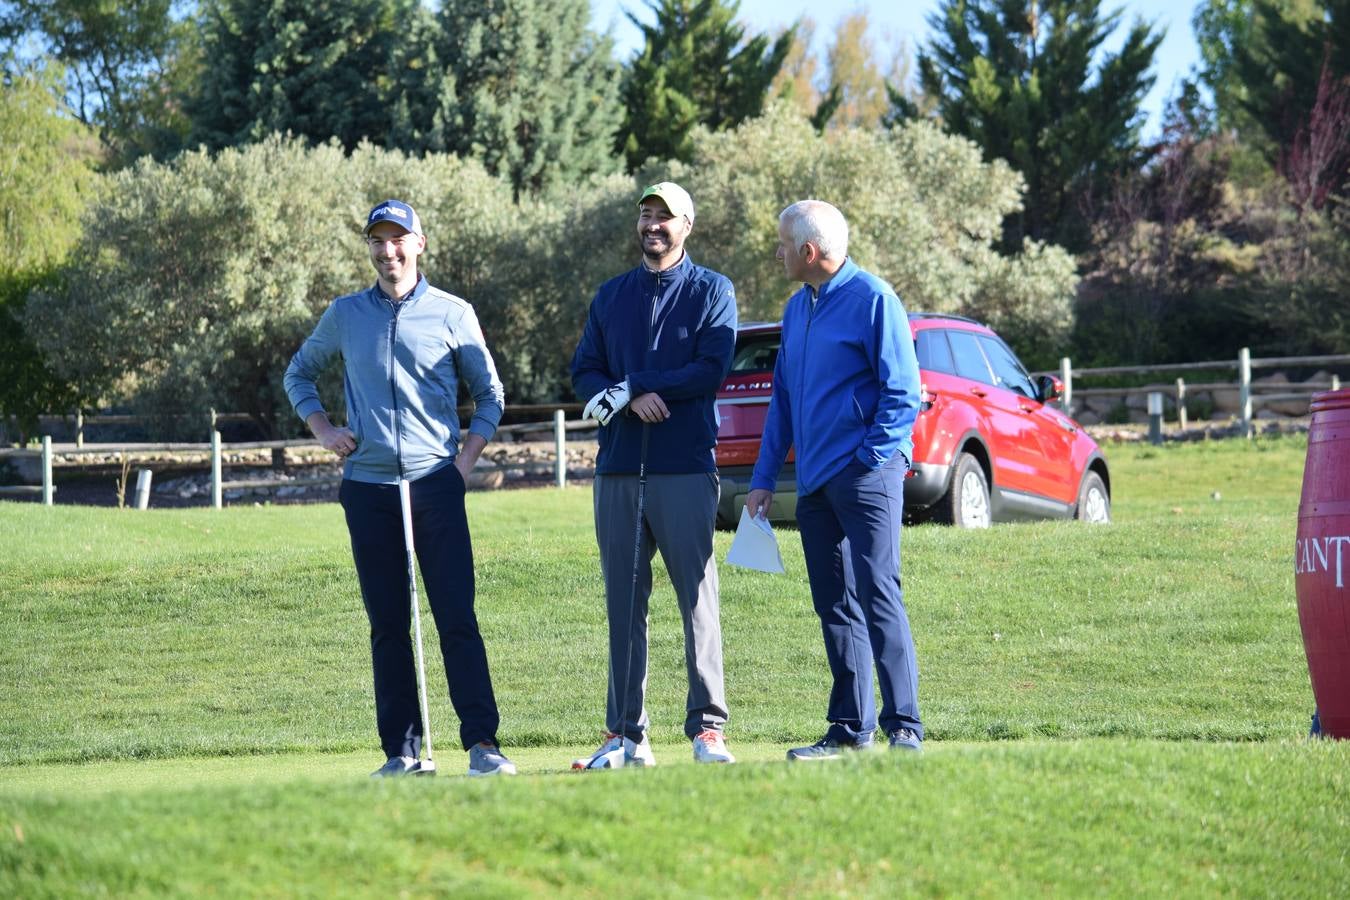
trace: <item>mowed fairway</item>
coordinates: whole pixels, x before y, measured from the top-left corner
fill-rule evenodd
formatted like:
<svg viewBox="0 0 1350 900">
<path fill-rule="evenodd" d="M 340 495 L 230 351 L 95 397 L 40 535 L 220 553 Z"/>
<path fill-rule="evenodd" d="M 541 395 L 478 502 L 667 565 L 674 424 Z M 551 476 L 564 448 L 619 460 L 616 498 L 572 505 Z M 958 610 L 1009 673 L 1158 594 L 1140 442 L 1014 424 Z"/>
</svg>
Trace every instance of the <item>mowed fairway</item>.
<svg viewBox="0 0 1350 900">
<path fill-rule="evenodd" d="M 727 768 L 694 767 L 681 731 L 685 686 L 678 612 L 660 570 L 653 602 L 649 704 L 658 769 L 573 775 L 568 761 L 596 745 L 603 722 L 605 628 L 588 488 L 471 494 L 479 606 L 503 719 L 501 738 L 522 778 L 468 780 L 432 627 L 428 655 L 439 778 L 374 783 L 365 776 L 382 761 L 375 738 L 367 637 L 340 509 L 326 506 L 142 512 L 0 503 L 0 897 L 224 895 L 228 896 L 805 895 L 1067 896 L 1209 895 L 1350 896 L 1350 747 L 1305 739 L 1312 702 L 1298 626 L 1291 561 L 1306 440 L 1272 438 L 1169 446 L 1110 446 L 1116 523 L 1099 529 L 1061 522 L 996 527 L 983 533 L 920 526 L 903 532 L 906 600 L 917 640 L 927 741 L 923 756 L 866 753 L 835 764 L 787 765 L 783 750 L 819 738 L 829 680 L 795 532 L 780 531 L 787 577 L 720 568 L 732 748 L 743 762 Z"/>
</svg>

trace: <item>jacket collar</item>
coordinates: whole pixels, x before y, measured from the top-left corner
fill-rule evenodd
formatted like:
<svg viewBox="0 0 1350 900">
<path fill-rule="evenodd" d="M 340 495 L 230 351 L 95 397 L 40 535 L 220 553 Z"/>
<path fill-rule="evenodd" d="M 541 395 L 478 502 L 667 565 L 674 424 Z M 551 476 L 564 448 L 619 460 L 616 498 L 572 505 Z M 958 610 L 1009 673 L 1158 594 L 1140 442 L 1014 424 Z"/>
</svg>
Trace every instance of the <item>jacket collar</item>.
<svg viewBox="0 0 1350 900">
<path fill-rule="evenodd" d="M 425 275 L 419 272 L 417 282 L 413 289 L 401 298 L 399 302 L 406 302 L 414 300 L 420 297 L 426 292 L 428 285 Z M 378 280 L 372 288 L 373 295 L 377 298 L 393 304 L 395 301 L 384 292 Z"/>
<path fill-rule="evenodd" d="M 803 284 L 803 290 L 811 297 L 818 301 L 839 291 L 859 273 L 859 268 L 853 261 L 851 257 L 846 257 L 844 263 L 833 275 L 829 280 L 822 285 L 818 293 L 810 284 Z"/>
<path fill-rule="evenodd" d="M 693 264 L 686 249 L 679 261 L 673 266 L 660 272 L 656 272 L 647 266 L 645 260 L 640 263 L 638 269 L 645 277 L 657 281 L 662 285 L 666 285 L 681 281 L 688 278 L 693 268 Z"/>
</svg>

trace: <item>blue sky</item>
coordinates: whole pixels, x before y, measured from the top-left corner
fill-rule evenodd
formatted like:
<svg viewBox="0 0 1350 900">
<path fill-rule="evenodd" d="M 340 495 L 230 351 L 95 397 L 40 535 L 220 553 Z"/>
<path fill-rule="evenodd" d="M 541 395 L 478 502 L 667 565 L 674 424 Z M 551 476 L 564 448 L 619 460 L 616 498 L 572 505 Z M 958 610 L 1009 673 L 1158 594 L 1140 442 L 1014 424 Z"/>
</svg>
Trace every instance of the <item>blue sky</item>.
<svg viewBox="0 0 1350 900">
<path fill-rule="evenodd" d="M 887 46 L 896 46 L 901 40 L 913 51 L 927 41 L 929 31 L 926 19 L 940 7 L 938 0 L 884 0 L 880 2 L 844 2 L 820 12 L 822 4 L 799 0 L 740 0 L 740 18 L 754 30 L 773 32 L 804 15 L 810 15 L 817 23 L 817 42 L 828 38 L 838 20 L 850 12 L 865 8 L 878 34 L 888 36 Z M 1146 137 L 1156 134 L 1163 105 L 1197 61 L 1198 53 L 1189 20 L 1199 0 L 1132 0 L 1116 3 L 1106 0 L 1103 10 L 1124 9 L 1123 24 L 1117 31 L 1118 44 L 1131 21 L 1138 18 L 1166 27 L 1166 37 L 1155 58 L 1156 84 L 1143 105 L 1150 122 L 1144 129 Z M 618 42 L 620 55 L 625 58 L 638 47 L 639 32 L 623 14 L 623 10 L 632 11 L 648 22 L 653 18 L 644 0 L 592 0 L 592 23 L 600 31 L 610 30 Z"/>
</svg>

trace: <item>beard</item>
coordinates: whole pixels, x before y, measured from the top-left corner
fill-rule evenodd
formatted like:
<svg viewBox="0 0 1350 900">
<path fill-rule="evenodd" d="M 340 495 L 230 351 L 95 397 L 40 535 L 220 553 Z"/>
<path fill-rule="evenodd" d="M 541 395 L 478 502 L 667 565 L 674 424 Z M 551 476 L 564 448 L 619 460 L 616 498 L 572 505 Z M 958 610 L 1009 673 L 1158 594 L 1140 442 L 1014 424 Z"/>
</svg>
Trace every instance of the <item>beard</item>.
<svg viewBox="0 0 1350 900">
<path fill-rule="evenodd" d="M 651 260 L 659 260 L 672 252 L 675 248 L 674 244 L 669 235 L 662 232 L 656 232 L 643 235 L 641 241 L 641 248 L 644 256 Z"/>
</svg>

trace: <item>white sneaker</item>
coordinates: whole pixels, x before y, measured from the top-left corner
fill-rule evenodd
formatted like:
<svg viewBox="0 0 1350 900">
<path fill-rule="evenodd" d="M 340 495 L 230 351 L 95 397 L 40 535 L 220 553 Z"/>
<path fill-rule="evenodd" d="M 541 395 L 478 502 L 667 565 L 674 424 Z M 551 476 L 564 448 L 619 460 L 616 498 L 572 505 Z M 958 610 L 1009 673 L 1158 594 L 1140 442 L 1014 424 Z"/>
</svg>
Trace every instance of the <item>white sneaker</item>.
<svg viewBox="0 0 1350 900">
<path fill-rule="evenodd" d="M 694 760 L 699 763 L 735 763 L 735 758 L 726 747 L 723 736 L 720 732 L 710 729 L 705 729 L 694 737 L 692 742 Z"/>
<path fill-rule="evenodd" d="M 605 742 L 589 757 L 574 760 L 571 767 L 575 770 L 621 768 L 625 766 L 650 767 L 656 764 L 650 744 L 645 735 L 640 743 L 636 743 L 630 739 L 622 739 L 615 733 L 606 733 Z"/>
<path fill-rule="evenodd" d="M 641 742 L 636 743 L 629 739 L 624 739 L 624 758 L 626 766 L 651 767 L 657 764 L 649 741 L 644 733 Z"/>
</svg>

